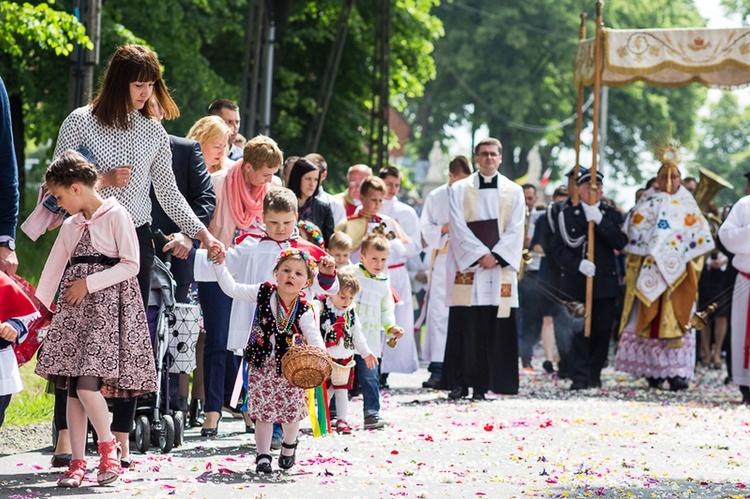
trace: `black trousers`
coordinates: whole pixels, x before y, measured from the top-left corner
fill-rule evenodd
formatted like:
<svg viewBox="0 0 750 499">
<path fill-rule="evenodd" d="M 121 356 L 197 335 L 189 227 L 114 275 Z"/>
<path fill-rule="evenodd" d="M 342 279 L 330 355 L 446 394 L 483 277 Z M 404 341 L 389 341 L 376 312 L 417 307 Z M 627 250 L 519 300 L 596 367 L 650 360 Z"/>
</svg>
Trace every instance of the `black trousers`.
<svg viewBox="0 0 750 499">
<path fill-rule="evenodd" d="M 470 307 L 450 307 L 448 331 L 441 384 L 444 389 L 452 389 L 456 387 L 472 387 L 476 393 L 490 391 L 501 394 L 517 394 L 519 386 L 518 363 L 518 336 L 516 324 L 515 309 L 511 310 L 510 318 L 497 319 L 497 306 L 472 306 Z"/>
<path fill-rule="evenodd" d="M 568 364 L 572 381 L 588 385 L 593 382 L 600 381 L 601 371 L 606 363 L 608 354 L 613 322 L 618 319 L 615 315 L 616 298 L 610 298 L 594 299 L 592 307 L 591 333 L 589 338 L 584 337 L 583 320 L 573 334 Z"/>
</svg>

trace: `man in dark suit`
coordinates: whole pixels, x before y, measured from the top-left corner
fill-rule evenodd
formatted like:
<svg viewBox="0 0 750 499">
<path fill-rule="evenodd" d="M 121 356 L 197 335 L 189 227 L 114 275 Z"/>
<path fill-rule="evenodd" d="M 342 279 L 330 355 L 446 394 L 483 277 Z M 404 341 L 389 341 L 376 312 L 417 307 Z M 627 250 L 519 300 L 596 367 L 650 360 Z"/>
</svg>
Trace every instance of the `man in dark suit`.
<svg viewBox="0 0 750 499">
<path fill-rule="evenodd" d="M 194 212 L 204 225 L 208 226 L 216 204 L 216 198 L 211 179 L 205 164 L 199 142 L 170 135 L 170 145 L 172 152 L 172 165 L 178 189 L 183 195 Z M 163 248 L 156 245 L 156 256 L 163 260 L 165 256 L 165 251 L 170 251 L 176 258 L 171 259 L 171 271 L 176 281 L 175 300 L 182 303 L 188 302 L 188 293 L 192 277 L 192 271 L 186 259 L 196 242 L 180 232 L 175 223 L 168 217 L 159 203 L 152 187 L 151 191 L 152 209 L 152 230 L 161 230 L 171 241 Z M 189 419 L 190 427 L 202 427 L 202 402 L 205 397 L 203 389 L 203 369 L 202 362 L 204 337 L 201 333 L 196 346 L 196 365 Z M 187 375 L 172 375 L 175 382 L 169 384 L 176 389 L 179 385 L 179 392 L 171 390 L 170 397 L 181 411 L 186 409 L 189 379 Z"/>
<path fill-rule="evenodd" d="M 215 209 L 216 199 L 211 179 L 204 162 L 199 142 L 170 135 L 170 145 L 172 152 L 172 165 L 178 189 L 183 195 L 198 218 L 207 226 Z M 185 235 L 180 232 L 178 227 L 166 214 L 158 202 L 152 187 L 151 191 L 152 209 L 152 230 L 161 230 L 171 241 L 165 248 L 178 258 L 173 260 L 171 270 L 177 283 L 176 301 L 181 302 L 187 301 L 187 292 L 191 277 L 192 271 L 185 260 L 193 246 L 193 241 Z M 156 247 L 156 255 L 163 260 L 165 255 L 163 249 Z"/>
<path fill-rule="evenodd" d="M 561 269 L 560 285 L 563 293 L 581 302 L 585 302 L 587 277 L 594 277 L 593 296 L 593 306 L 585 312 L 592 314 L 590 337 L 585 338 L 582 321 L 574 331 L 569 356 L 569 368 L 572 381 L 571 390 L 601 387 L 601 371 L 606 363 L 613 322 L 615 318 L 615 303 L 619 290 L 619 285 L 615 259 L 615 250 L 622 250 L 627 243 L 627 236 L 621 229 L 623 218 L 619 211 L 601 201 L 602 192 L 601 181 L 603 177 L 597 172 L 597 189 L 594 194 L 590 188 L 591 173 L 587 171 L 577 179 L 581 202 L 575 206 L 567 202 L 558 217 L 558 231 L 553 235 L 552 246 L 554 257 Z M 595 222 L 594 263 L 586 259 L 589 220 Z"/>
</svg>

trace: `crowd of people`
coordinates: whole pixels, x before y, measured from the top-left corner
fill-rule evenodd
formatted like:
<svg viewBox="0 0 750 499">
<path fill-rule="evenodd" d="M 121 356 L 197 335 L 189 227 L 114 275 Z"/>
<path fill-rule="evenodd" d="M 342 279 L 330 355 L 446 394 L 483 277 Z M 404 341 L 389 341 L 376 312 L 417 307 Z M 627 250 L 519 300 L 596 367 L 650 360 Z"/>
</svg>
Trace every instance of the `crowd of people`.
<svg viewBox="0 0 750 499">
<path fill-rule="evenodd" d="M 345 435 L 357 427 L 348 409 L 350 397 L 362 394 L 362 429 L 377 430 L 389 424 L 381 413 L 380 394 L 389 387 L 388 374 L 417 372 L 421 357 L 431 373 L 422 388 L 447 391 L 450 399 L 484 400 L 487 393 L 518 394 L 521 370 L 533 370 L 534 348 L 541 339 L 546 373 L 571 380 L 570 390 L 600 389 L 611 346 L 617 343 L 614 368 L 643 378 L 651 388 L 688 389 L 699 358 L 706 367 L 721 367 L 723 350 L 730 352 L 728 368 L 746 403 L 750 403 L 750 334 L 746 333 L 750 272 L 750 200 L 740 199 L 721 226 L 709 222 L 683 179 L 673 156 L 665 155 L 656 179 L 640 193 L 635 207 L 626 214 L 602 196 L 603 175 L 576 166 L 567 173 L 568 185 L 556 189 L 550 203 L 540 205 L 535 185 L 520 185 L 499 173 L 503 145 L 492 137 L 475 144 L 473 163 L 461 155 L 450 160 L 447 183 L 428 193 L 419 211 L 399 199 L 403 172 L 390 165 L 377 172 L 359 163 L 347 170 L 347 189 L 333 196 L 322 188 L 329 170 L 325 158 L 314 150 L 285 158 L 275 140 L 261 134 L 248 140 L 239 134 L 240 114 L 235 102 L 216 99 L 184 138 L 168 135 L 160 122 L 180 114 L 165 85 L 155 53 L 142 46 L 124 45 L 110 59 L 98 96 L 63 121 L 52 160 L 45 174 L 44 189 L 57 211 L 52 215 L 44 201 L 29 218 L 42 231 L 60 228 L 34 295 L 43 305 L 57 307 L 37 357 L 36 373 L 48 380 L 55 395 L 55 425 L 59 434 L 51 465 L 66 468 L 57 485 L 78 488 L 88 470 L 85 455 L 88 420 L 98 435 L 98 484 L 113 483 L 132 462 L 129 446 L 138 397 L 158 389 L 147 317 L 155 258 L 171 254 L 177 302 L 199 301 L 203 318 L 191 388 L 188 375 L 175 375 L 175 404 L 204 438 L 217 437 L 222 414 L 239 414 L 256 443 L 256 472 L 273 472 L 271 450 L 279 450 L 278 468 L 294 467 L 300 423 L 308 414 L 306 392 L 283 375 L 282 360 L 299 336 L 349 374 L 328 385 L 332 428 Z M 15 243 L 18 191 L 6 91 L 1 85 L 2 108 L 0 196 L 11 201 L 0 215 L 0 422 L 12 394 L 22 389 L 12 348 L 24 337 L 39 308 L 17 287 Z M 698 306 L 715 310 L 699 333 L 694 316 Z M 735 281 L 733 307 L 720 281 Z M 155 244 L 155 230 L 168 234 L 166 245 Z M 729 329 L 731 349 L 723 344 Z"/>
</svg>

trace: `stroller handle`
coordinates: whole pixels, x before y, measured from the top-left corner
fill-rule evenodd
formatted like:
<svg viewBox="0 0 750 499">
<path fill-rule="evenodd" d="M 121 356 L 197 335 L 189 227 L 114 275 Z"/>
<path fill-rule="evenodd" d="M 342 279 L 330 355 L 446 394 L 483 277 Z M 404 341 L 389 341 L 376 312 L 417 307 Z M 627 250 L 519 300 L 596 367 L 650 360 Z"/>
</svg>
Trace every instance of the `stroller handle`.
<svg viewBox="0 0 750 499">
<path fill-rule="evenodd" d="M 160 229 L 156 229 L 152 231 L 154 241 L 158 248 L 163 248 L 169 241 L 162 231 Z M 167 252 L 165 255 L 165 263 L 168 263 L 171 258 L 171 252 Z"/>
</svg>

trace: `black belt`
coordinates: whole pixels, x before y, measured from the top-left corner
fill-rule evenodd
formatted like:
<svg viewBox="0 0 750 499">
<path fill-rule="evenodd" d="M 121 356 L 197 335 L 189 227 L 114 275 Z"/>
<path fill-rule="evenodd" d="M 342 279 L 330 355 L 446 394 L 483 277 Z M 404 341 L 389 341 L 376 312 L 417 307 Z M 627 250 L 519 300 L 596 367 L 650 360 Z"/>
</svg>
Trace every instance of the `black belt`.
<svg viewBox="0 0 750 499">
<path fill-rule="evenodd" d="M 78 256 L 70 258 L 69 266 L 80 264 L 100 264 L 111 267 L 116 265 L 120 262 L 119 258 L 112 257 L 108 257 L 103 255 L 94 256 L 93 254 L 88 256 Z"/>
</svg>

